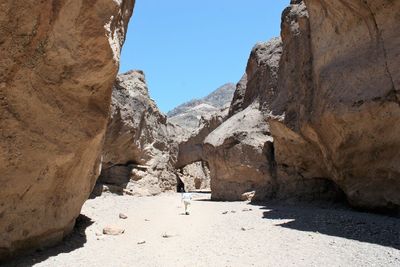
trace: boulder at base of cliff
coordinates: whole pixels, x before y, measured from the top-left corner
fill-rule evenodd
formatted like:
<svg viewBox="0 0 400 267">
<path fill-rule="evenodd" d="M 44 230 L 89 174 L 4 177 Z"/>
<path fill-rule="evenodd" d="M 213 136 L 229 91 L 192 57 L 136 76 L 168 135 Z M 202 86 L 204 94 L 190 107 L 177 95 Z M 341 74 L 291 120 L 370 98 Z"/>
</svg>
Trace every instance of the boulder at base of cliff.
<svg viewBox="0 0 400 267">
<path fill-rule="evenodd" d="M 233 116 L 223 123 L 206 138 L 204 144 L 205 156 L 210 168 L 211 176 L 211 183 L 212 199 L 217 200 L 241 200 L 244 193 L 253 191 L 257 192 L 255 198 L 262 199 L 272 194 L 274 181 L 271 175 L 272 149 L 272 138 L 269 134 L 269 130 L 264 118 L 264 114 L 254 106 L 249 107 Z"/>
</svg>

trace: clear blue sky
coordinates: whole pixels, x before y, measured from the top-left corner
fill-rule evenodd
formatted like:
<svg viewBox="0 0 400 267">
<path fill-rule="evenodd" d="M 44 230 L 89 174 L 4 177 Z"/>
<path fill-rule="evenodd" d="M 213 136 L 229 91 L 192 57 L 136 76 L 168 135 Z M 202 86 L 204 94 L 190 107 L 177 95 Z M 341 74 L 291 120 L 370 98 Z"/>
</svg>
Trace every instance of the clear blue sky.
<svg viewBox="0 0 400 267">
<path fill-rule="evenodd" d="M 249 0 L 245 1 L 231 0 L 137 0 L 133 16 L 130 22 L 126 42 L 122 51 L 120 73 L 139 68 L 145 72 L 151 96 L 157 103 L 162 112 L 166 112 L 178 105 L 191 99 L 203 97 L 225 83 L 238 81 L 244 72 L 248 57 L 252 47 L 259 41 L 265 41 L 280 34 L 281 12 L 289 4 L 290 0 Z"/>
</svg>

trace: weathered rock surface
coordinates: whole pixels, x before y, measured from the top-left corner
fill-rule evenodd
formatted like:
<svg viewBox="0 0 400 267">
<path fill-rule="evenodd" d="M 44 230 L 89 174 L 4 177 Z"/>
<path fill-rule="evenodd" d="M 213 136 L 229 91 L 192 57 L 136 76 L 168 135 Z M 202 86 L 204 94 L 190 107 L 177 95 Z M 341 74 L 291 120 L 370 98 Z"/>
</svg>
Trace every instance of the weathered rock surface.
<svg viewBox="0 0 400 267">
<path fill-rule="evenodd" d="M 358 207 L 370 209 L 379 208 L 399 208 L 400 204 L 400 108 L 399 101 L 400 75 L 397 71 L 400 60 L 400 37 L 398 33 L 400 2 L 384 0 L 376 1 L 332 1 L 306 0 L 309 16 L 308 22 L 305 7 L 300 1 L 294 1 L 291 9 L 287 10 L 283 23 L 282 36 L 284 44 L 284 54 L 280 69 L 279 96 L 271 109 L 275 115 L 280 115 L 278 120 L 271 121 L 271 132 L 275 139 L 276 160 L 279 165 L 280 175 L 292 179 L 298 177 L 305 179 L 319 177 L 334 181 L 345 193 L 351 204 Z"/>
<path fill-rule="evenodd" d="M 194 131 L 190 135 L 179 142 L 179 149 L 178 158 L 175 166 L 179 169 L 185 166 L 196 162 L 205 160 L 203 145 L 205 138 L 220 125 L 223 123 L 227 116 L 228 108 L 222 111 L 211 115 L 206 117 L 202 117 L 198 129 Z"/>
<path fill-rule="evenodd" d="M 189 164 L 182 168 L 178 174 L 179 179 L 183 182 L 185 191 L 203 190 L 207 191 L 210 190 L 210 173 L 208 165 L 205 161 L 200 161 Z"/>
<path fill-rule="evenodd" d="M 131 71 L 117 76 L 113 90 L 111 115 L 107 130 L 103 152 L 103 160 L 102 171 L 97 183 L 109 185 L 109 190 L 134 195 L 154 195 L 162 192 L 176 189 L 176 177 L 174 167 L 176 160 L 178 146 L 170 137 L 170 132 L 173 126 L 167 126 L 166 116 L 161 113 L 149 95 L 143 72 L 139 71 Z"/>
<path fill-rule="evenodd" d="M 110 235 L 115 236 L 124 234 L 125 231 L 126 230 L 117 226 L 108 226 L 103 229 L 103 234 L 106 235 Z"/>
<path fill-rule="evenodd" d="M 246 68 L 246 72 L 237 85 L 229 112 L 229 116 L 230 116 L 245 109 L 250 105 L 256 103 L 261 104 L 260 108 L 262 109 L 270 105 L 276 94 L 276 87 L 279 64 L 282 52 L 282 43 L 280 38 L 274 38 L 267 42 L 261 42 L 255 45 L 251 52 Z"/>
<path fill-rule="evenodd" d="M 190 131 L 196 131 L 202 125 L 199 125 L 201 120 L 203 116 L 208 116 L 211 114 L 218 113 L 222 109 L 226 109 L 230 104 L 232 100 L 233 94 L 235 90 L 235 85 L 231 83 L 227 83 L 217 89 L 207 96 L 201 99 L 196 99 L 183 104 L 177 107 L 168 113 L 168 121 L 172 123 L 180 126 Z"/>
<path fill-rule="evenodd" d="M 295 128 L 294 124 L 297 120 L 297 116 L 302 112 L 303 108 L 300 108 L 299 100 L 310 99 L 313 87 L 311 70 L 312 66 L 312 53 L 310 45 L 310 29 L 309 16 L 305 4 L 301 1 L 292 1 L 292 4 L 284 10 L 282 17 L 282 23 L 281 36 L 283 43 L 283 54 L 280 62 L 277 95 L 273 102 L 266 105 L 270 111 L 275 115 L 282 114 L 293 124 L 289 127 Z M 271 132 L 274 138 L 274 146 L 276 166 L 277 186 L 277 197 L 289 197 L 304 198 L 305 196 L 319 198 L 335 198 L 340 196 L 340 193 L 336 186 L 331 182 L 320 160 L 321 154 L 316 149 L 300 138 L 292 131 L 288 129 L 284 130 L 280 128 L 278 122 L 282 117 L 280 116 L 276 117 L 269 115 L 268 122 L 271 126 Z"/>
<path fill-rule="evenodd" d="M 246 192 L 256 191 L 255 199 L 261 199 L 272 195 L 275 189 L 275 184 L 273 170 L 273 140 L 269 132 L 269 126 L 266 122 L 266 115 L 262 110 L 260 103 L 268 103 L 264 98 L 273 99 L 277 85 L 277 75 L 279 62 L 282 51 L 282 45 L 279 37 L 267 42 L 257 44 L 251 52 L 245 74 L 238 84 L 229 112 L 231 117 L 225 121 L 205 138 L 204 145 L 204 157 L 210 166 L 212 198 L 218 200 L 240 200 Z"/>
<path fill-rule="evenodd" d="M 261 199 L 265 197 L 273 187 L 273 177 L 271 177 L 271 163 L 273 159 L 267 158 L 273 153 L 272 148 L 272 138 L 269 134 L 268 126 L 265 122 L 265 117 L 259 109 L 255 106 L 249 106 L 249 107 L 231 117 L 209 135 L 204 142 L 205 157 L 210 167 L 211 177 L 212 200 L 240 200 L 245 192 L 256 191 L 257 195 L 256 197 Z"/>
<path fill-rule="evenodd" d="M 99 172 L 100 154 L 107 121 L 112 87 L 118 68 L 119 55 L 135 0 L 111 1 L 107 0 L 91 1 L 28 1 L 14 0 L 1 2 L 0 7 L 0 180 L 2 185 L 0 189 L 0 258 L 12 255 L 19 250 L 54 244 L 71 231 L 83 203 L 89 196 Z"/>
<path fill-rule="evenodd" d="M 210 190 L 210 177 L 208 164 L 205 160 L 204 149 L 203 145 L 205 138 L 225 120 L 228 114 L 228 108 L 225 109 L 218 112 L 202 116 L 199 122 L 199 127 L 191 132 L 187 131 L 180 133 L 184 128 L 177 126 L 175 128 L 178 133 L 173 139 L 178 144 L 178 155 L 175 167 L 178 171 L 179 180 L 178 181 L 178 190 L 184 190 L 189 191 L 197 189 L 206 190 Z"/>
</svg>

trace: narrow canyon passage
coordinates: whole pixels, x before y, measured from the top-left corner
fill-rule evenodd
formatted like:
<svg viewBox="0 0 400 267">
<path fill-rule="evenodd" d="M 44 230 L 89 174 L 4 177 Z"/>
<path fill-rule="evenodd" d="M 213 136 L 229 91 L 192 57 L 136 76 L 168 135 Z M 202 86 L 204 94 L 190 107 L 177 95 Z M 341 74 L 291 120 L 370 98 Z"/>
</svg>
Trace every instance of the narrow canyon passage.
<svg viewBox="0 0 400 267">
<path fill-rule="evenodd" d="M 302 0 L 237 2 L 228 1 L 88 0 L 6 0 L 0 6 L 0 227 L 0 265 L 14 266 L 291 266 L 400 266 L 400 71 L 400 0 Z M 135 24 L 129 24 L 134 8 L 136 13 Z"/>
<path fill-rule="evenodd" d="M 252 205 L 247 202 L 210 202 L 210 194 L 195 194 L 190 216 L 181 215 L 184 211 L 179 194 L 165 194 L 155 197 L 133 198 L 129 196 L 106 195 L 86 202 L 81 213 L 86 217 L 77 232 L 56 247 L 21 258 L 5 266 L 30 266 L 34 264 L 38 267 L 97 266 L 266 266 L 266 262 L 278 266 L 400 266 L 400 241 L 393 238 L 400 235 L 396 218 L 356 212 L 340 205 L 333 206 L 278 203 L 270 203 L 266 205 Z M 101 235 L 104 225 L 114 225 L 125 229 L 124 235 L 114 236 Z M 119 219 L 119 212 L 127 215 L 128 219 Z"/>
</svg>

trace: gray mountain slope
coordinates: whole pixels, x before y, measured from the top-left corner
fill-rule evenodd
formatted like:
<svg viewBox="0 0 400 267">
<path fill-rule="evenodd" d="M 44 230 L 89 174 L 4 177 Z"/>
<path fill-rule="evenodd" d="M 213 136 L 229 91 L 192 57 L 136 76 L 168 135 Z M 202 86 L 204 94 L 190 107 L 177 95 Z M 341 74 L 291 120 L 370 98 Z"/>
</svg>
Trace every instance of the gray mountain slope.
<svg viewBox="0 0 400 267">
<path fill-rule="evenodd" d="M 232 100 L 235 89 L 235 84 L 231 83 L 227 83 L 217 89 L 205 97 L 201 99 L 195 99 L 180 105 L 169 112 L 167 114 L 169 122 L 176 124 L 180 126 L 189 130 L 195 129 L 198 125 L 201 117 L 215 113 L 229 106 Z"/>
</svg>

